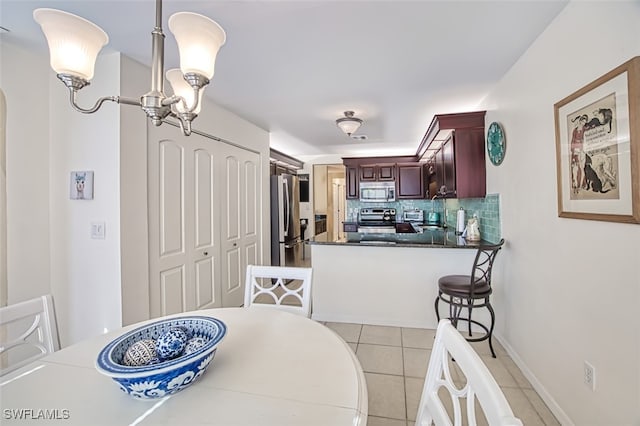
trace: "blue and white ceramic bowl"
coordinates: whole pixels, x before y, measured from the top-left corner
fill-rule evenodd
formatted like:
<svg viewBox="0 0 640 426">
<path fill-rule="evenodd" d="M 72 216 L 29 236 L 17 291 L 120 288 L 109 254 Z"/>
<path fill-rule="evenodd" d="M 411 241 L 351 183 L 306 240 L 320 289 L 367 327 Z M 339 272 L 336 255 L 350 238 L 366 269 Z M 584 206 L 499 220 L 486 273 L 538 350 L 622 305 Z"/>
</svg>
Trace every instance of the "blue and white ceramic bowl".
<svg viewBox="0 0 640 426">
<path fill-rule="evenodd" d="M 224 323 L 216 318 L 200 316 L 185 316 L 161 320 L 140 327 L 126 333 L 111 342 L 102 349 L 97 358 L 96 367 L 99 372 L 110 377 L 120 385 L 121 390 L 138 399 L 150 399 L 162 397 L 179 391 L 187 387 L 199 378 L 205 371 L 212 361 L 219 343 L 225 335 L 227 329 Z M 173 327 L 184 327 L 192 338 L 198 337 L 204 339 L 206 343 L 193 352 L 162 362 L 139 366 L 125 366 L 123 359 L 128 348 L 136 342 L 147 339 L 156 339 Z"/>
</svg>

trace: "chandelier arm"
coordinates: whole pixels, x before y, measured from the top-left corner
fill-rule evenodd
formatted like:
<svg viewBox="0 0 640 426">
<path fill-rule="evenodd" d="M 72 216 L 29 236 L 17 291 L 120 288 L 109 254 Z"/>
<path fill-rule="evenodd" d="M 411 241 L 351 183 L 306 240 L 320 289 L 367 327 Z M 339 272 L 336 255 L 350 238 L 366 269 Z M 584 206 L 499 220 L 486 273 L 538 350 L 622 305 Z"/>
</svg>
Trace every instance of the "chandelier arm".
<svg viewBox="0 0 640 426">
<path fill-rule="evenodd" d="M 102 105 L 105 101 L 118 102 L 118 96 L 103 97 L 99 98 L 96 102 L 94 106 L 91 108 L 86 109 L 79 106 L 76 102 L 77 95 L 77 91 L 73 89 L 70 89 L 70 102 L 73 108 L 77 111 L 82 113 L 89 114 L 96 112 Z"/>
<path fill-rule="evenodd" d="M 140 100 L 140 99 L 129 98 L 118 96 L 114 97 L 118 99 L 115 100 L 120 104 L 132 105 L 140 107 L 142 104 Z"/>
<path fill-rule="evenodd" d="M 184 136 L 190 136 L 192 131 L 191 126 L 191 121 L 188 117 L 189 114 L 177 114 L 173 112 L 170 115 L 170 116 L 178 119 L 179 126 Z M 161 121 L 171 124 L 173 124 L 166 120 L 166 118 Z"/>
<path fill-rule="evenodd" d="M 77 90 L 70 88 L 70 102 L 73 108 L 77 111 L 82 113 L 89 114 L 93 113 L 99 110 L 104 102 L 108 101 L 117 103 L 130 105 L 141 106 L 141 104 L 139 100 L 117 96 L 112 96 L 102 97 L 98 99 L 92 108 L 84 108 L 80 107 L 77 103 Z"/>
<path fill-rule="evenodd" d="M 165 97 L 161 102 L 163 106 L 167 106 L 175 104 L 181 102 L 186 106 L 186 102 L 183 97 L 177 95 L 173 95 L 169 97 Z"/>
<path fill-rule="evenodd" d="M 200 101 L 200 93 L 199 93 L 202 89 L 201 87 L 191 86 L 193 87 L 193 91 L 194 105 L 186 112 L 191 113 L 192 113 L 198 108 Z"/>
</svg>

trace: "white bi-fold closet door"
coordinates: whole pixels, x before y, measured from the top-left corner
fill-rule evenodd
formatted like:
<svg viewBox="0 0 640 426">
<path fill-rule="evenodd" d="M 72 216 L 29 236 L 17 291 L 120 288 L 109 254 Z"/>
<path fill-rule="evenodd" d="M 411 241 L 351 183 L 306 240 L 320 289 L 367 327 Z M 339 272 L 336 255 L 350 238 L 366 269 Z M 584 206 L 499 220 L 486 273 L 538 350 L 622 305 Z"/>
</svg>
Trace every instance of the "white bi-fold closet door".
<svg viewBox="0 0 640 426">
<path fill-rule="evenodd" d="M 150 126 L 148 151 L 149 161 L 149 218 L 150 312 L 153 317 L 199 309 L 243 305 L 245 265 L 256 263 L 260 258 L 261 237 L 259 216 L 260 202 L 260 154 L 193 133 L 187 137 L 176 131 L 169 132 Z"/>
</svg>

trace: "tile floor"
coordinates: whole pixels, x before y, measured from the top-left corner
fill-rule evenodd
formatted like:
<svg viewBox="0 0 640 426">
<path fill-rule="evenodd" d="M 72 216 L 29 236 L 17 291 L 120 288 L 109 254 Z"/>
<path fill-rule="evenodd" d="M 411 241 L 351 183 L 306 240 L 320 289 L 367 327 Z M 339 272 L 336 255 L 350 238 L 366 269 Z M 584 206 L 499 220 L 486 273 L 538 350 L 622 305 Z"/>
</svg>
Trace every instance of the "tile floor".
<svg viewBox="0 0 640 426">
<path fill-rule="evenodd" d="M 324 324 L 332 329 L 348 343 L 356 354 L 364 370 L 368 389 L 368 426 L 414 426 L 417 411 L 435 333 L 435 330 L 410 328 L 372 326 L 368 325 L 328 322 Z M 508 400 L 514 413 L 526 426 L 547 425 L 559 425 L 559 423 L 500 344 L 494 341 L 497 358 L 491 358 L 488 342 L 471 343 L 494 376 Z"/>
</svg>

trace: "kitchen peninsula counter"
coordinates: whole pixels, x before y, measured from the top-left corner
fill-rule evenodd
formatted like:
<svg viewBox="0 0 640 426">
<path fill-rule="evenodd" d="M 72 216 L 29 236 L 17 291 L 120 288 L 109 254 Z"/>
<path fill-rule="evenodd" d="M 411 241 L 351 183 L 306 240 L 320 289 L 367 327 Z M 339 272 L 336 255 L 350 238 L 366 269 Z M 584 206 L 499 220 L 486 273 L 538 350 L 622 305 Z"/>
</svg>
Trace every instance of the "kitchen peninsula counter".
<svg viewBox="0 0 640 426">
<path fill-rule="evenodd" d="M 421 233 L 362 233 L 350 232 L 345 234 L 345 238 L 336 241 L 328 238 L 327 234 L 309 240 L 309 245 L 336 245 L 359 246 L 398 247 L 433 248 L 476 249 L 478 246 L 491 243 L 485 240 L 475 241 L 470 241 L 459 235 L 456 235 L 454 231 L 440 228 L 428 229 Z"/>
<path fill-rule="evenodd" d="M 398 233 L 394 234 L 346 233 L 344 240 L 334 241 L 324 238 L 314 238 L 308 242 L 311 248 L 311 260 L 313 271 L 313 299 L 312 318 L 319 321 L 342 322 L 390 326 L 436 328 L 437 321 L 434 309 L 434 302 L 438 290 L 437 281 L 443 275 L 470 274 L 478 245 L 487 241 L 470 242 L 456 235 L 454 230 L 441 229 L 425 229 L 423 233 Z M 499 256 L 494 269 L 493 283 L 499 288 L 501 271 L 505 258 Z M 482 321 L 484 312 L 480 309 L 477 314 Z"/>
</svg>

